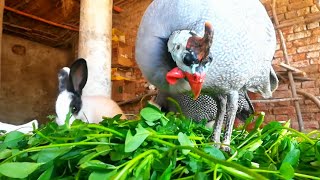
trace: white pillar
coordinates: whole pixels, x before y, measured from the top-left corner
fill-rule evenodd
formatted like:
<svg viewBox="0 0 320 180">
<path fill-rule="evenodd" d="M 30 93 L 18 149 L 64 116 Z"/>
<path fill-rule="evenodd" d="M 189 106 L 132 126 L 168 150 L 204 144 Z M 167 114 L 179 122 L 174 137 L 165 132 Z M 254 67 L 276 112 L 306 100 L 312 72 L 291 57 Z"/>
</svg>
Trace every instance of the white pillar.
<svg viewBox="0 0 320 180">
<path fill-rule="evenodd" d="M 81 0 L 80 9 L 80 23 L 79 34 L 78 57 L 81 58 L 85 58 L 87 61 L 89 74 L 87 83 L 83 91 L 83 95 L 100 95 L 104 96 L 111 97 L 111 50 L 112 28 L 112 14 L 113 0 Z"/>
<path fill-rule="evenodd" d="M 2 47 L 2 40 L 3 24 L 3 15 L 5 2 L 4 0 L 0 0 L 0 89 L 1 87 L 1 63 L 2 55 L 1 51 Z M 0 91 L 1 93 L 1 89 Z"/>
</svg>

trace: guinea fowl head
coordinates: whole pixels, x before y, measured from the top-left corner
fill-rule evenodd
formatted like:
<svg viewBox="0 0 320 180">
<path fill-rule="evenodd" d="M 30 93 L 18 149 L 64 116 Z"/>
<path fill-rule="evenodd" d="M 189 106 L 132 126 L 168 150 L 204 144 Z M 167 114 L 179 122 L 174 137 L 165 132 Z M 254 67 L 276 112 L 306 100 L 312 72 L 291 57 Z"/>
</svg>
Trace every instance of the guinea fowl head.
<svg viewBox="0 0 320 180">
<path fill-rule="evenodd" d="M 176 63 L 177 67 L 168 72 L 166 78 L 169 84 L 175 84 L 177 81 L 177 79 L 186 78 L 189 84 L 194 95 L 194 99 L 197 99 L 199 96 L 201 91 L 205 76 L 207 70 L 212 61 L 212 57 L 210 55 L 210 49 L 212 44 L 213 36 L 213 31 L 212 24 L 206 21 L 205 26 L 205 31 L 203 37 L 197 35 L 194 31 L 186 30 L 181 30 L 173 32 L 169 38 L 168 43 L 168 51 L 170 52 L 173 59 Z"/>
</svg>

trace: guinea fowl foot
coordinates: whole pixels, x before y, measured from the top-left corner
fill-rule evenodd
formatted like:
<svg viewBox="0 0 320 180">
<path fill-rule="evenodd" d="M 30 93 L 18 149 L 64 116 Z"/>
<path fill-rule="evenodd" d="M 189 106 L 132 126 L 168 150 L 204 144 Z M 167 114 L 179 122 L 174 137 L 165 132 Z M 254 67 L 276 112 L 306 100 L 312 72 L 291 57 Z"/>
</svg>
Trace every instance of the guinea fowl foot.
<svg viewBox="0 0 320 180">
<path fill-rule="evenodd" d="M 221 143 L 220 139 L 221 135 L 221 132 L 225 116 L 226 112 L 227 102 L 227 96 L 225 95 L 220 95 L 218 96 L 219 102 L 218 100 L 219 108 L 219 113 L 218 118 L 215 122 L 213 128 L 214 133 L 213 131 L 212 141 L 215 142 L 215 147 L 220 148 Z"/>
<path fill-rule="evenodd" d="M 221 149 L 226 152 L 230 152 L 231 150 L 230 146 L 228 145 L 221 145 Z"/>
<path fill-rule="evenodd" d="M 232 91 L 227 95 L 220 95 L 218 96 L 219 100 L 219 113 L 218 118 L 213 127 L 214 131 L 212 139 L 215 143 L 215 147 L 221 148 L 222 150 L 226 152 L 230 152 L 231 151 L 230 144 L 232 131 L 236 114 L 238 107 L 238 103 L 239 96 L 237 91 Z M 226 130 L 224 134 L 223 144 L 220 144 L 220 138 L 222 127 L 225 118 L 226 116 Z"/>
</svg>

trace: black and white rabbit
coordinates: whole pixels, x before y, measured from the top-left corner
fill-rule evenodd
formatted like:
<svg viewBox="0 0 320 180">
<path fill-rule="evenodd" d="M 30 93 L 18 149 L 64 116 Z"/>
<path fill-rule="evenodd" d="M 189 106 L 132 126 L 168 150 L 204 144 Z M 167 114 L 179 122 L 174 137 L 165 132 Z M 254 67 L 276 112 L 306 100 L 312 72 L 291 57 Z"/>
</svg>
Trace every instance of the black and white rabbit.
<svg viewBox="0 0 320 180">
<path fill-rule="evenodd" d="M 82 96 L 82 90 L 86 84 L 87 80 L 88 74 L 87 64 L 85 59 L 79 58 L 71 65 L 70 69 L 67 67 L 62 68 L 58 73 L 59 89 L 59 94 L 57 98 L 55 107 L 57 116 L 56 120 L 57 124 L 62 125 L 65 123 L 66 116 L 70 109 L 72 116 L 69 122 L 70 124 L 76 119 L 80 119 L 85 122 L 92 123 L 98 123 L 102 120 L 102 116 L 108 117 L 112 117 L 118 114 L 122 114 L 122 118 L 125 118 L 123 112 L 116 102 L 107 97 L 101 96 Z"/>
</svg>

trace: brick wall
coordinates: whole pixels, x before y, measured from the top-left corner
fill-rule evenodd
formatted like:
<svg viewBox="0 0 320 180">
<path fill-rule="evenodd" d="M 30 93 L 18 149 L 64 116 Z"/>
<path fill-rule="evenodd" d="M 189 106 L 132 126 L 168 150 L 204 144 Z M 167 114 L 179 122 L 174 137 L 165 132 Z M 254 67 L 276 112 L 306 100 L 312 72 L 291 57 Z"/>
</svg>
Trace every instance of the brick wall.
<svg viewBox="0 0 320 180">
<path fill-rule="evenodd" d="M 126 38 L 126 44 L 134 47 L 135 43 L 135 40 L 139 25 L 144 12 L 148 6 L 153 0 L 135 0 L 131 2 L 133 3 L 128 3 L 121 7 L 124 11 L 117 14 L 113 14 L 113 27 L 118 29 L 125 34 Z M 145 86 L 146 82 L 142 75 L 141 71 L 139 69 L 135 64 L 134 68 L 119 69 L 121 75 L 121 71 L 124 76 L 128 77 L 128 75 L 135 79 L 137 83 L 136 82 L 135 95 L 137 96 L 141 95 L 146 94 L 148 90 Z M 150 97 L 149 98 L 145 98 L 143 102 L 133 103 L 127 104 L 121 107 L 125 113 L 133 114 L 137 114 L 144 104 Z M 134 54 L 134 48 L 133 50 L 133 56 Z"/>
<path fill-rule="evenodd" d="M 296 88 L 310 93 L 316 96 L 319 96 L 320 74 L 320 70 L 319 66 L 320 62 L 319 56 L 320 52 L 320 32 L 319 21 L 302 24 L 289 26 L 281 29 L 283 31 L 287 46 L 291 65 L 307 73 L 307 77 L 316 79 L 311 81 L 295 81 Z M 123 6 L 124 12 L 114 15 L 113 26 L 117 28 L 126 34 L 126 42 L 130 45 L 134 45 L 137 31 L 141 18 L 146 8 L 151 1 L 152 0 L 144 0 L 140 1 L 136 0 L 130 4 Z M 277 0 L 277 11 L 280 24 L 306 18 L 314 15 L 320 12 L 315 5 L 314 0 Z M 291 119 L 294 128 L 298 127 L 295 111 L 295 109 L 292 102 L 286 101 L 287 102 L 269 103 L 256 103 L 254 104 L 257 111 L 264 111 L 266 114 L 266 121 L 276 120 L 286 120 Z M 304 123 L 306 129 L 318 129 L 320 121 L 320 110 L 311 100 L 300 100 L 299 102 L 301 107 Z M 291 92 L 288 84 L 281 81 L 277 90 L 274 94 L 274 98 L 286 98 L 291 97 Z M 278 44 L 274 60 L 274 66 L 277 71 L 284 71 L 276 65 L 283 61 L 283 55 Z M 135 69 L 133 73 L 135 77 L 141 81 L 141 84 L 137 83 L 137 94 L 145 92 L 144 83 L 139 70 Z M 272 18 L 271 7 L 271 0 L 260 0 L 265 6 L 271 18 Z M 128 105 L 129 111 L 131 113 L 136 113 L 140 106 L 132 105 Z M 251 97 L 258 99 L 261 97 L 251 93 Z"/>
<path fill-rule="evenodd" d="M 308 78 L 312 78 L 315 80 L 303 81 L 295 80 L 295 83 L 297 90 L 302 90 L 319 97 L 320 73 L 319 65 L 320 63 L 319 55 L 320 49 L 320 34 L 319 19 L 318 21 L 306 23 L 302 23 L 282 28 L 288 51 L 290 65 L 306 72 Z M 276 5 L 277 15 L 280 24 L 291 22 L 311 17 L 319 13 L 319 11 L 316 6 L 314 0 L 278 0 Z M 291 119 L 293 128 L 298 128 L 298 124 L 296 116 L 296 112 L 294 107 L 293 102 L 287 101 L 288 102 L 268 103 L 255 103 L 256 110 L 267 112 L 266 121 L 275 120 L 286 120 Z M 320 117 L 320 109 L 310 100 L 306 99 L 304 100 L 298 100 L 300 105 L 304 122 L 305 129 L 319 129 Z M 287 98 L 292 96 L 288 82 L 280 81 L 279 87 L 273 95 L 274 98 Z M 276 65 L 283 61 L 283 54 L 279 44 L 279 37 L 278 42 L 277 50 L 274 57 L 274 66 L 277 72 L 285 70 Z M 273 20 L 271 9 L 272 0 L 261 0 L 268 11 L 268 13 Z"/>
</svg>

